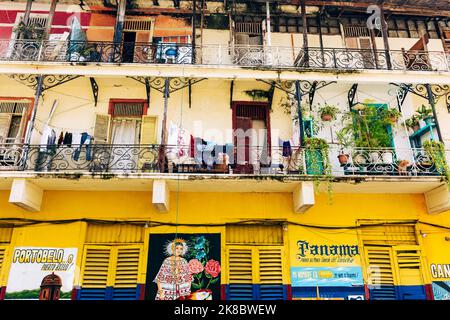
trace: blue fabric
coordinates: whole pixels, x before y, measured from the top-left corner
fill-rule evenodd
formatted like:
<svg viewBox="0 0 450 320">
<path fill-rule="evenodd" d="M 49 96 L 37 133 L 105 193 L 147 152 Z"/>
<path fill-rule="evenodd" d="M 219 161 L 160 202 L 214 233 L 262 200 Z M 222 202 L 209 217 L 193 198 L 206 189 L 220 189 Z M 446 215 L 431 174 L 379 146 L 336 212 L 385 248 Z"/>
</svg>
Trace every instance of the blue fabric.
<svg viewBox="0 0 450 320">
<path fill-rule="evenodd" d="M 92 158 L 92 138 L 88 133 L 84 132 L 81 135 L 81 139 L 79 147 L 76 149 L 73 155 L 73 160 L 78 161 L 83 145 L 87 146 L 86 147 L 86 160 L 91 162 Z"/>
</svg>

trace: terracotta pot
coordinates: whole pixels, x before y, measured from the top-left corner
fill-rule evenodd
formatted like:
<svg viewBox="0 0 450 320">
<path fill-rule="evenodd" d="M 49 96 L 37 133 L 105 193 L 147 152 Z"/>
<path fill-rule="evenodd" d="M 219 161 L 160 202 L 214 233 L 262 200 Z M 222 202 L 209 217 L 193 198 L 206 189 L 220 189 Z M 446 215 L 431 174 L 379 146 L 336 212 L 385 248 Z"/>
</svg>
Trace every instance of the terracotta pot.
<svg viewBox="0 0 450 320">
<path fill-rule="evenodd" d="M 418 123 L 416 126 L 415 124 L 412 128 L 414 132 L 418 132 L 416 131 L 420 130 L 420 126 Z"/>
<path fill-rule="evenodd" d="M 322 121 L 331 121 L 333 118 L 333 116 L 329 114 L 322 114 L 321 117 Z"/>
<path fill-rule="evenodd" d="M 344 165 L 348 163 L 349 155 L 345 154 L 340 154 L 339 156 L 338 154 L 338 159 L 341 165 Z"/>
<path fill-rule="evenodd" d="M 393 116 L 389 117 L 389 122 L 394 125 L 395 124 L 397 123 L 398 119 L 396 116 Z"/>
</svg>

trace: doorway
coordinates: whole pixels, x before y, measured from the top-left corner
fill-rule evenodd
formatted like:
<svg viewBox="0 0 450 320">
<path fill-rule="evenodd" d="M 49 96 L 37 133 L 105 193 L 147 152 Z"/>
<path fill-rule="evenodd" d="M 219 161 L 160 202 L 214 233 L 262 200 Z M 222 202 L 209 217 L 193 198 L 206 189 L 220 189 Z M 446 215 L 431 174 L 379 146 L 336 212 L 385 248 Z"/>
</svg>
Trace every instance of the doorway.
<svg viewBox="0 0 450 320">
<path fill-rule="evenodd" d="M 123 44 L 122 62 L 127 63 L 132 63 L 134 60 L 135 45 L 136 39 L 136 32 L 130 31 L 126 31 L 125 33 L 124 31 Z"/>
<path fill-rule="evenodd" d="M 252 174 L 259 171 L 261 167 L 270 166 L 270 121 L 269 104 L 266 102 L 234 102 L 232 107 L 234 140 L 235 149 L 234 160 L 236 173 Z"/>
</svg>

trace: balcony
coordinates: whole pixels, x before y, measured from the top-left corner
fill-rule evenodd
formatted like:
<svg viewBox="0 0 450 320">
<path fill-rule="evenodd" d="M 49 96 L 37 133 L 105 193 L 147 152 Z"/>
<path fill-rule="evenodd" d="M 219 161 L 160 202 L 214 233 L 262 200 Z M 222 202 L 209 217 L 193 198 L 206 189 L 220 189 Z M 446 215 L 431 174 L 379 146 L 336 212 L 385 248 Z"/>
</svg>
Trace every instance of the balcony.
<svg viewBox="0 0 450 320">
<path fill-rule="evenodd" d="M 354 148 L 345 152 L 330 144 L 328 155 L 323 154 L 320 150 L 295 147 L 290 148 L 276 147 L 267 148 L 263 147 L 203 146 L 195 150 L 189 146 L 137 145 L 107 145 L 101 144 L 81 145 L 42 145 L 2 144 L 0 148 L 0 171 L 20 171 L 40 173 L 95 173 L 127 174 L 132 173 L 185 174 L 255 175 L 321 176 L 330 175 L 334 177 L 365 177 L 369 176 L 388 177 L 417 177 L 424 176 L 433 177 L 441 175 L 423 149 L 417 148 L 401 149 L 397 148 L 373 149 Z"/>
<path fill-rule="evenodd" d="M 188 44 L 165 43 L 161 44 L 142 43 L 84 42 L 62 41 L 0 40 L 0 61 L 68 63 L 93 64 L 184 64 L 189 64 L 209 66 L 236 66 L 247 67 L 306 70 L 380 70 L 450 72 L 450 54 L 445 52 L 417 51 L 395 51 L 351 49 L 341 48 L 307 48 L 251 46 L 205 45 L 194 48 Z"/>
</svg>

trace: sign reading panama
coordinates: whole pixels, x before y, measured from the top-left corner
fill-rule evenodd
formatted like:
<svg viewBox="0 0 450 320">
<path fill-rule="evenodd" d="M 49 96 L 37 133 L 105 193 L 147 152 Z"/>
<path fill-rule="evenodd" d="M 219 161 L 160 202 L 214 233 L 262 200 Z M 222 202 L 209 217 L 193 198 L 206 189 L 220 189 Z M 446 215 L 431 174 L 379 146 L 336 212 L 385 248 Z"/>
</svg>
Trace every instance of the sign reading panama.
<svg viewBox="0 0 450 320">
<path fill-rule="evenodd" d="M 297 243 L 298 250 L 297 255 L 297 259 L 302 262 L 325 262 L 348 263 L 354 263 L 354 256 L 359 256 L 359 249 L 358 245 L 350 245 L 346 244 L 334 245 L 327 245 L 311 244 L 307 241 L 303 240 L 299 240 Z"/>
</svg>

